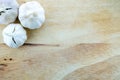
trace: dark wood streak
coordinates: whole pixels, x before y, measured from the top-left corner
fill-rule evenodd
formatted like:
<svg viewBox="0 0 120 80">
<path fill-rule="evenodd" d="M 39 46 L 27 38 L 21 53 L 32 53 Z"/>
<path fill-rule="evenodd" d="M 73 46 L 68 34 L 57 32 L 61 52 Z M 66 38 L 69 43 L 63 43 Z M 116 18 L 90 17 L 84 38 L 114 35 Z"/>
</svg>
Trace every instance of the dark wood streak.
<svg viewBox="0 0 120 80">
<path fill-rule="evenodd" d="M 6 64 L 0 64 L 0 70 L 3 71 L 5 70 L 5 67 L 9 66 Z"/>
<path fill-rule="evenodd" d="M 24 46 L 48 46 L 59 47 L 61 45 L 57 44 L 39 44 L 29 43 L 25 43 Z"/>
<path fill-rule="evenodd" d="M 0 66 L 7 67 L 7 64 L 0 64 Z"/>
</svg>

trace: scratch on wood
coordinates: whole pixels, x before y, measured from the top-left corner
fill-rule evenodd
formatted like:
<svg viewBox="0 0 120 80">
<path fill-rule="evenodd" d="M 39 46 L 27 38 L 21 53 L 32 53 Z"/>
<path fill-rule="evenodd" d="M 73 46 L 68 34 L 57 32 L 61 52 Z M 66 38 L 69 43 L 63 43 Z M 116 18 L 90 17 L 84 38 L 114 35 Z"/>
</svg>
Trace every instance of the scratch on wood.
<svg viewBox="0 0 120 80">
<path fill-rule="evenodd" d="M 29 43 L 25 43 L 24 46 L 48 46 L 59 47 L 61 45 L 57 44 L 39 44 Z"/>
<path fill-rule="evenodd" d="M 61 45 L 57 44 L 40 44 L 30 43 L 26 43 L 22 46 L 46 46 L 55 47 L 59 47 Z M 0 45 L 5 45 L 5 43 L 1 43 Z"/>
</svg>

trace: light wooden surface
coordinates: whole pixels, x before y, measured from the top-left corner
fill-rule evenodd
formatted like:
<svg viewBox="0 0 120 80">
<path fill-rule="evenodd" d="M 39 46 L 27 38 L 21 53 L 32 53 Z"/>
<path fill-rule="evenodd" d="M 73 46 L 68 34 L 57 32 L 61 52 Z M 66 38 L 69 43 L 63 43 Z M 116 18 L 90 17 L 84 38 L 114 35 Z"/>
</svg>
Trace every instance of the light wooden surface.
<svg viewBox="0 0 120 80">
<path fill-rule="evenodd" d="M 36 0 L 41 3 L 45 9 L 46 13 L 46 21 L 42 27 L 42 28 L 35 30 L 27 30 L 28 34 L 28 39 L 25 45 L 17 49 L 12 49 L 3 44 L 3 38 L 1 33 L 0 36 L 0 80 L 119 80 L 120 78 L 120 42 L 120 0 Z M 31 0 L 19 0 L 17 1 L 21 4 Z M 0 25 L 0 31 L 2 34 L 2 31 L 6 25 Z"/>
</svg>

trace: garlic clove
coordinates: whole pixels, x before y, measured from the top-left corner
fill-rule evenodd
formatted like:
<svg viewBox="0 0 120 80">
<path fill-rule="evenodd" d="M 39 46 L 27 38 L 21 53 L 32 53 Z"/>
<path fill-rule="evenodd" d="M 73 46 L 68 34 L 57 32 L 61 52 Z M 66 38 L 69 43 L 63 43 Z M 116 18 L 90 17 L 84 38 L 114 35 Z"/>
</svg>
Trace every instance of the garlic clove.
<svg viewBox="0 0 120 80">
<path fill-rule="evenodd" d="M 18 11 L 19 5 L 16 0 L 0 0 L 0 24 L 7 24 L 11 23 L 15 21 L 18 15 Z"/>
<path fill-rule="evenodd" d="M 36 29 L 41 27 L 45 20 L 45 12 L 43 8 L 39 3 L 35 1 L 30 1 L 32 2 L 28 2 L 21 5 L 19 9 L 19 19 L 22 25 L 27 28 L 32 29 Z"/>
<path fill-rule="evenodd" d="M 23 45 L 27 39 L 27 35 L 26 32 L 23 27 L 19 24 L 10 24 L 4 29 L 2 35 L 3 33 L 4 42 L 5 44 L 12 48 L 17 48 Z"/>
</svg>

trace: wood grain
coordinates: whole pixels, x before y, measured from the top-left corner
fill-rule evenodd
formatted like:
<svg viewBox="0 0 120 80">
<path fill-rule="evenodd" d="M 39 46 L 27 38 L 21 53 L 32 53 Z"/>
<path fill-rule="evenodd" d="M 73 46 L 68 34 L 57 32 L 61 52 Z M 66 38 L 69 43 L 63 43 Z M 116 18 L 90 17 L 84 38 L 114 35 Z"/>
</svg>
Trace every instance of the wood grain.
<svg viewBox="0 0 120 80">
<path fill-rule="evenodd" d="M 28 39 L 25 44 L 21 47 L 17 49 L 13 49 L 8 47 L 4 44 L 2 34 L 0 34 L 0 80 L 119 80 L 120 72 L 119 64 L 120 62 L 120 7 L 120 1 L 118 0 L 35 0 L 41 3 L 45 9 L 46 13 L 46 21 L 42 27 L 42 28 L 34 30 L 28 30 L 27 28 Z M 19 4 L 21 4 L 25 2 L 32 1 L 30 0 L 18 0 Z M 4 29 L 6 25 L 0 25 L 0 33 Z M 20 21 L 16 21 L 17 24 Z"/>
</svg>

